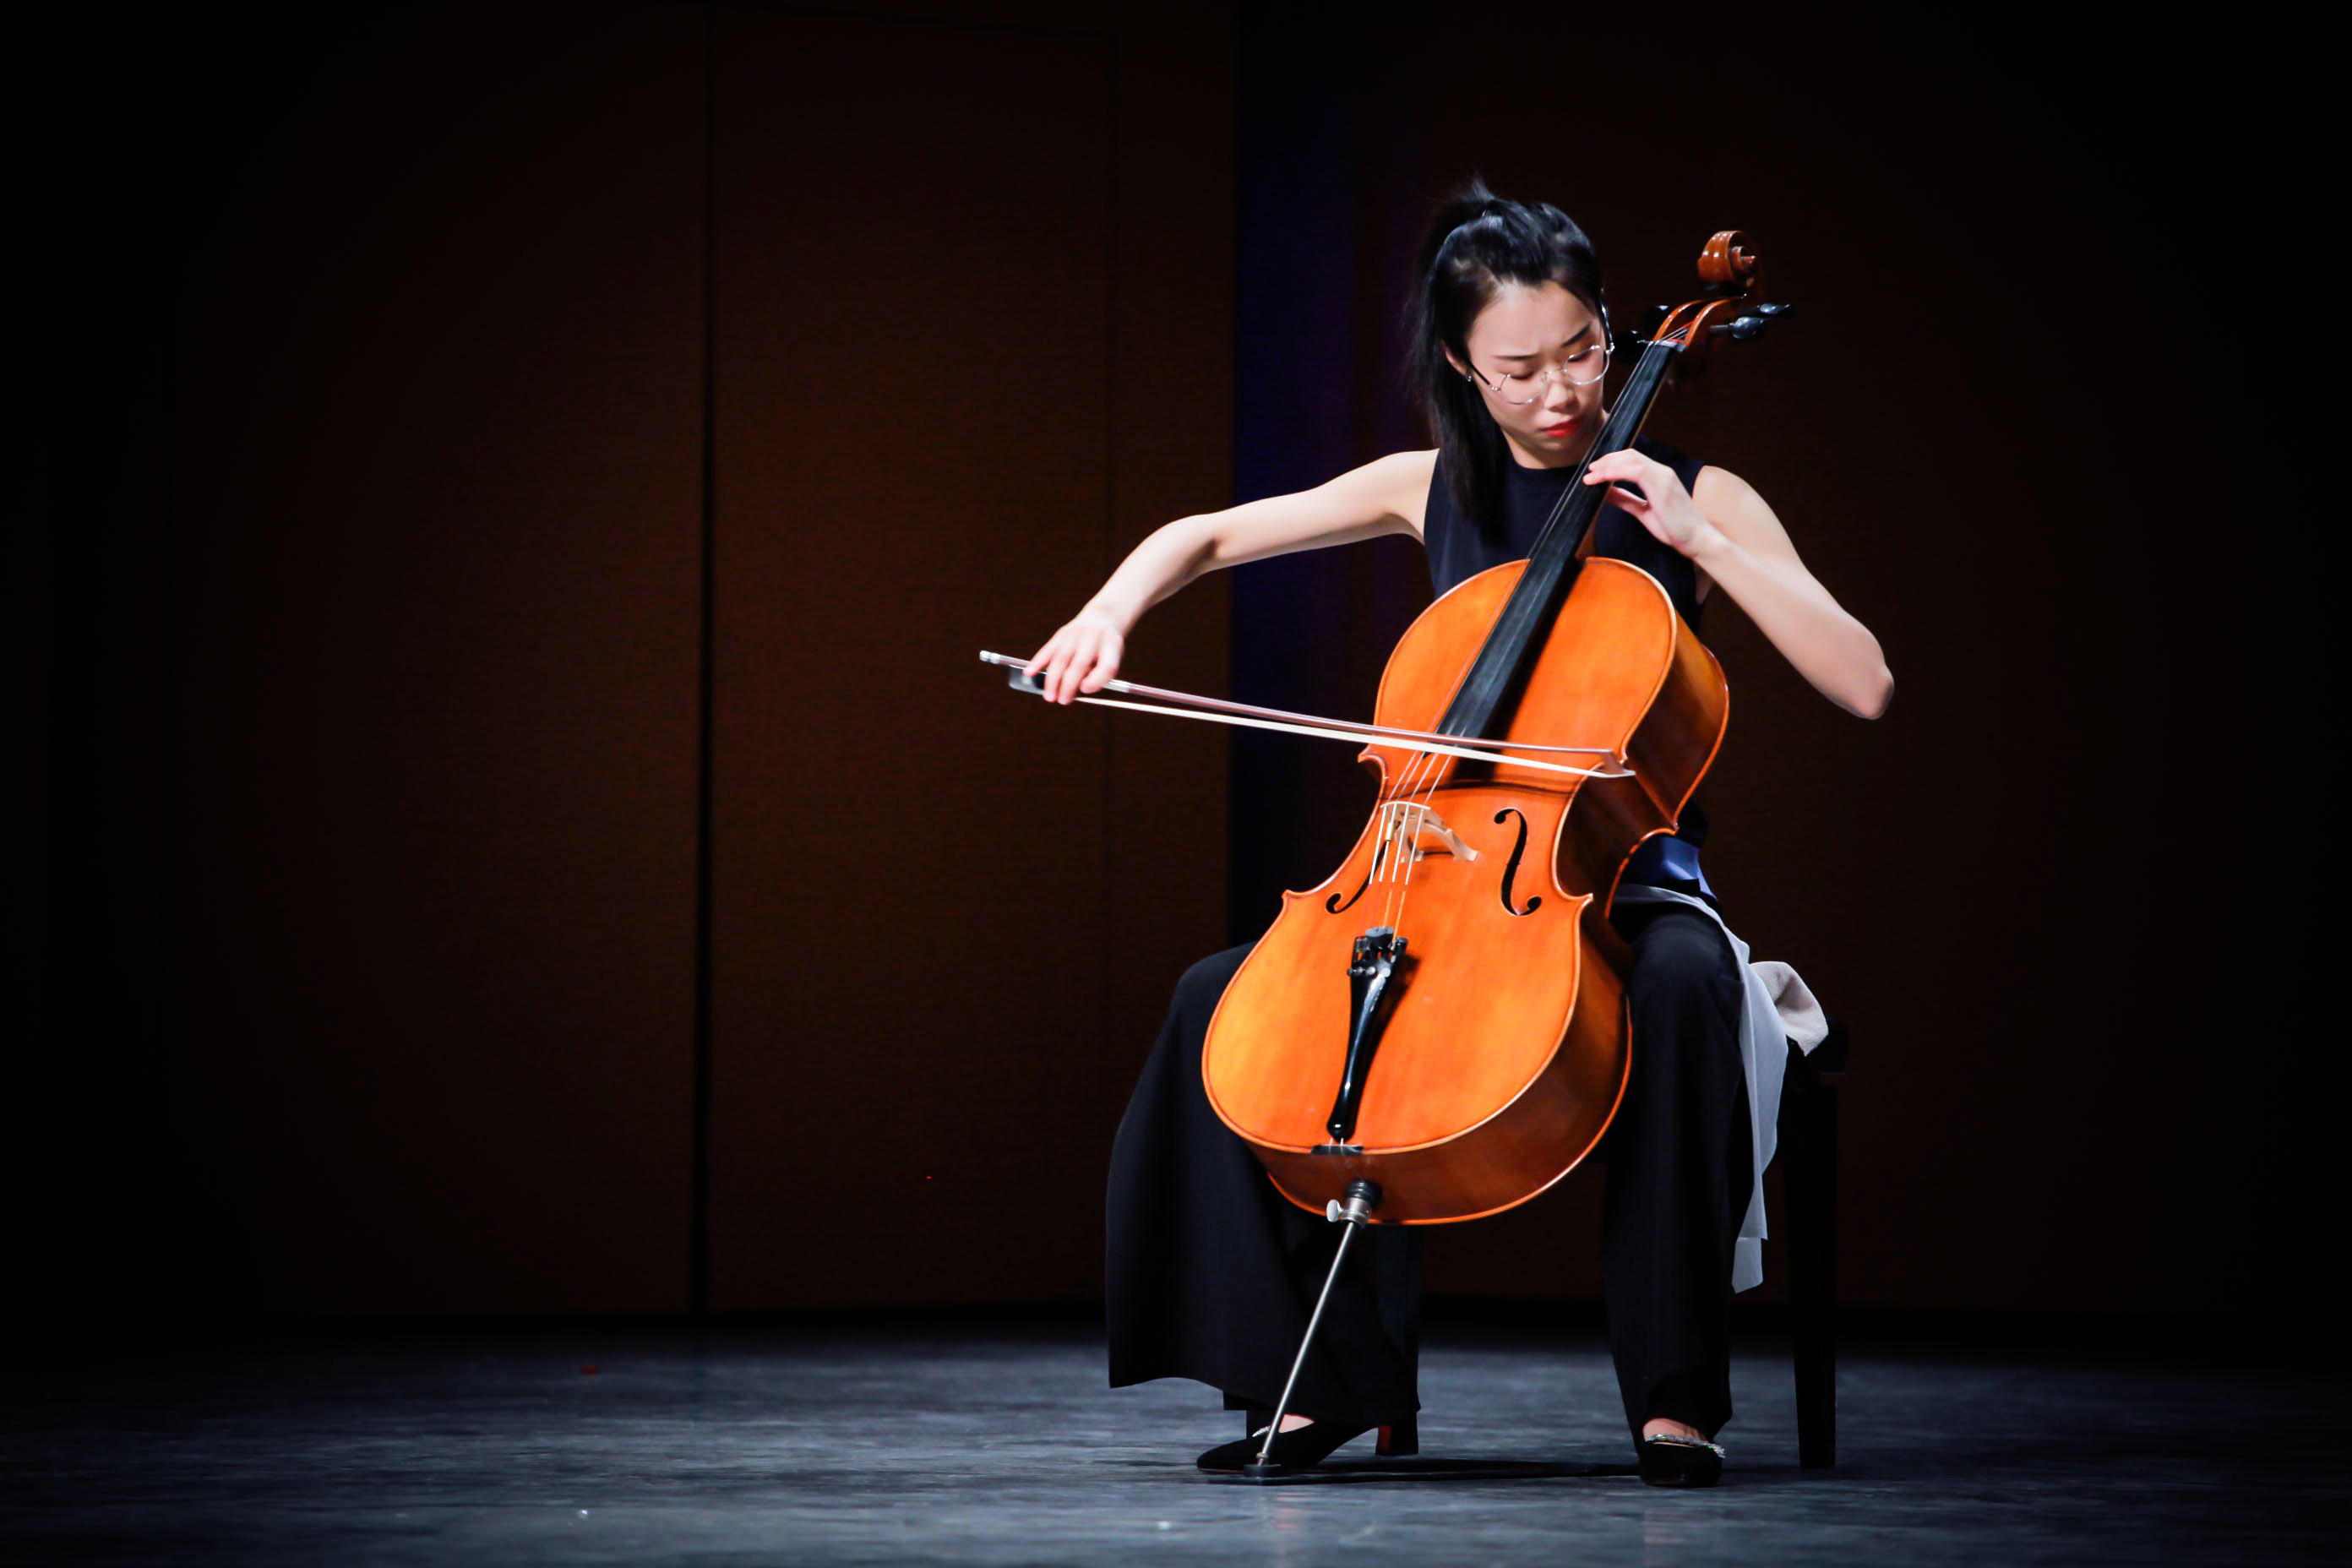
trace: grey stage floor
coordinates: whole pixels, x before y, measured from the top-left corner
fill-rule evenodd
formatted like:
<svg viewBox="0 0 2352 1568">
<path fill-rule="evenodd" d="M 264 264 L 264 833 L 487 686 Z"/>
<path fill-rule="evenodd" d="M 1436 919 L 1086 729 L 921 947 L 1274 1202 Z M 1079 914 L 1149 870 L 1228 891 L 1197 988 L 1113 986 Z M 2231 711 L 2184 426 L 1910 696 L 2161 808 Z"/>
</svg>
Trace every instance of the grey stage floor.
<svg viewBox="0 0 2352 1568">
<path fill-rule="evenodd" d="M 1629 1458 L 1603 1349 L 1594 1341 L 1488 1331 L 1437 1336 L 1425 1359 L 1424 1467 L 1401 1474 L 1342 1468 L 1334 1481 L 1266 1488 L 1199 1475 L 1190 1458 L 1238 1426 L 1190 1384 L 1107 1392 L 1093 1336 L 1082 1322 L 809 1328 L 718 1334 L 699 1349 L 684 1336 L 578 1330 L 360 1339 L 120 1364 L 11 1407 L 0 1556 L 10 1562 L 303 1564 L 982 1564 L 1811 1563 L 2263 1563 L 2347 1560 L 2345 1446 L 2336 1390 L 2304 1377 L 2142 1356 L 2126 1360 L 1881 1344 L 1849 1349 L 1842 1377 L 1843 1464 L 1832 1473 L 1798 1469 L 1786 1362 L 1768 1341 L 1746 1347 L 1725 1485 L 1687 1495 L 1559 1471 Z M 1447 1461 L 1516 1462 L 1520 1473 L 1447 1470 Z"/>
</svg>

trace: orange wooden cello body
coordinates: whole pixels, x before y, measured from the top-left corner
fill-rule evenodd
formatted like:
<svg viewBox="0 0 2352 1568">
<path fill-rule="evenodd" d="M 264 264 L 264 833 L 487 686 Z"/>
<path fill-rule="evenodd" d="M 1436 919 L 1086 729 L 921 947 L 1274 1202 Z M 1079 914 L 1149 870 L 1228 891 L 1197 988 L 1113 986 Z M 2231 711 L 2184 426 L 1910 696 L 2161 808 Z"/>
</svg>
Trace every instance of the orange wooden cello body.
<svg viewBox="0 0 2352 1568">
<path fill-rule="evenodd" d="M 1513 761 L 1475 761 L 1375 742 L 1361 753 L 1382 781 L 1374 815 L 1339 869 L 1318 889 L 1286 894 L 1282 911 L 1227 987 L 1209 1031 L 1202 1068 L 1210 1102 L 1293 1202 L 1318 1211 L 1370 1190 L 1375 1223 L 1433 1224 L 1474 1218 L 1522 1204 L 1560 1179 L 1597 1146 L 1621 1100 L 1630 1069 L 1622 976 L 1628 952 L 1606 918 L 1621 873 L 1644 838 L 1671 831 L 1717 751 L 1728 713 L 1721 670 L 1654 579 L 1623 562 L 1581 556 L 1606 488 L 1573 483 L 1528 560 L 1496 567 L 1454 587 L 1415 621 L 1392 653 L 1380 687 L 1375 724 L 1465 738 Z M 1690 368 L 1716 340 L 1756 336 L 1777 307 L 1746 307 L 1757 270 L 1739 234 L 1711 238 L 1699 263 L 1709 294 L 1668 313 L 1652 335 L 1591 450 L 1594 457 L 1629 446 L 1673 364 Z"/>
</svg>

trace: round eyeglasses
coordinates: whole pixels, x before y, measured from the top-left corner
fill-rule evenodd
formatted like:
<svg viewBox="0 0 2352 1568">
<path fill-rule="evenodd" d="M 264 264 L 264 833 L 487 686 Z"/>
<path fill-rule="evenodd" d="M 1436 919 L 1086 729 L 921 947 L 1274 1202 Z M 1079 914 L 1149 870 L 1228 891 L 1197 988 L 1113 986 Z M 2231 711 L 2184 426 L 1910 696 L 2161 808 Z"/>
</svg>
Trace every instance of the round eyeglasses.
<svg viewBox="0 0 2352 1568">
<path fill-rule="evenodd" d="M 1608 372 L 1611 357 L 1610 337 L 1604 317 L 1601 321 L 1600 341 L 1570 354 L 1562 364 L 1525 374 L 1502 375 L 1497 381 L 1489 381 L 1474 367 L 1465 375 L 1508 404 L 1522 405 L 1535 402 L 1544 395 L 1546 380 L 1556 379 L 1570 386 L 1583 386 L 1600 379 Z"/>
</svg>

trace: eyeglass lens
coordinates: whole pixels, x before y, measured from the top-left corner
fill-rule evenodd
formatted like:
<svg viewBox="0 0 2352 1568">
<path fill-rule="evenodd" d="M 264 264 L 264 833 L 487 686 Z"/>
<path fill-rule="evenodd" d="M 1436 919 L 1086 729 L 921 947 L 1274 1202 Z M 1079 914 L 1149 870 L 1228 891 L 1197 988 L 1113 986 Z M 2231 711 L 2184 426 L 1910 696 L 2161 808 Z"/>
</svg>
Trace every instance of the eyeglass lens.
<svg viewBox="0 0 2352 1568">
<path fill-rule="evenodd" d="M 1589 384 L 1605 373 L 1610 360 L 1606 346 L 1593 346 L 1574 355 L 1563 365 L 1532 373 L 1500 376 L 1492 384 L 1497 396 L 1514 404 L 1534 402 L 1543 395 L 1545 379 L 1555 377 L 1572 387 Z"/>
</svg>

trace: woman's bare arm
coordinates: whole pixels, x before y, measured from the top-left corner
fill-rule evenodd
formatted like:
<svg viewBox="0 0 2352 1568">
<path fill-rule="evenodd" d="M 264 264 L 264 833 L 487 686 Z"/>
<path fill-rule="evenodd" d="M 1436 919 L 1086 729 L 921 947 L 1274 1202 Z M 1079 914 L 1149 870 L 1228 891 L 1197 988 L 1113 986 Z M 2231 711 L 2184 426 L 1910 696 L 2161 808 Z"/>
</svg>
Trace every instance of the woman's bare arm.
<svg viewBox="0 0 2352 1568">
<path fill-rule="evenodd" d="M 1892 699 L 1893 679 L 1876 637 L 1836 600 L 1806 567 L 1776 515 L 1757 491 L 1732 474 L 1703 470 L 1698 488 L 1706 494 L 1702 507 L 1715 525 L 1715 533 L 1691 559 L 1738 604 L 1790 664 L 1829 700 L 1862 718 L 1879 718 Z M 1722 475 L 1711 485 L 1709 473 Z"/>
<path fill-rule="evenodd" d="M 1211 571 L 1262 558 L 1393 533 L 1419 534 L 1436 453 L 1407 451 L 1376 460 L 1310 489 L 1254 501 L 1223 510 L 1180 519 L 1157 530 L 1138 545 L 1075 617 L 1054 634 L 1025 668 L 1041 681 L 1050 700 L 1066 703 L 1114 679 L 1123 656 L 1124 641 L 1146 610 Z"/>
<path fill-rule="evenodd" d="M 1776 515 L 1755 489 L 1731 472 L 1710 467 L 1700 471 L 1694 498 L 1670 468 L 1629 448 L 1598 458 L 1586 469 L 1587 483 L 1631 482 L 1641 487 L 1638 494 L 1617 488 L 1611 498 L 1659 538 L 1692 560 L 1701 573 L 1702 592 L 1709 581 L 1724 589 L 1800 673 L 1830 700 L 1863 718 L 1878 718 L 1891 700 L 1893 679 L 1875 636 L 1843 607 L 1806 567 Z"/>
</svg>

